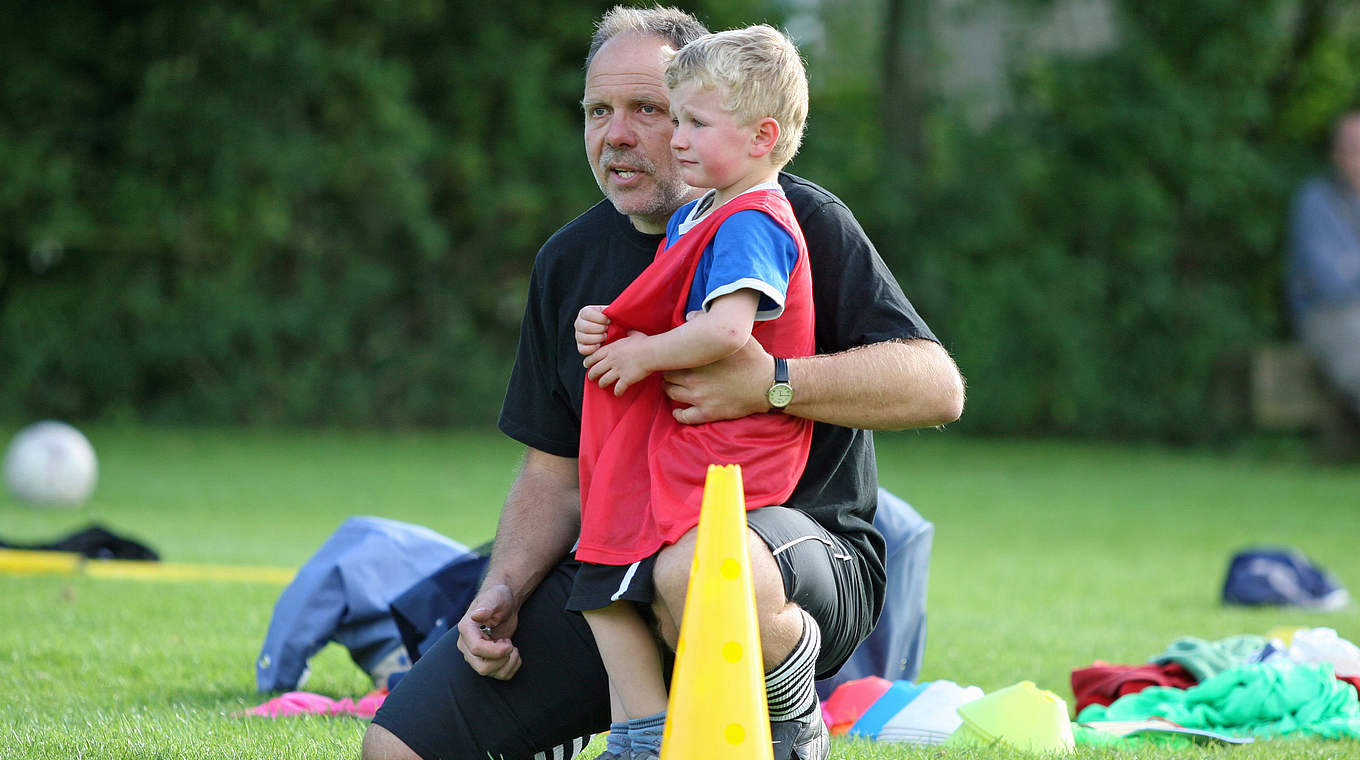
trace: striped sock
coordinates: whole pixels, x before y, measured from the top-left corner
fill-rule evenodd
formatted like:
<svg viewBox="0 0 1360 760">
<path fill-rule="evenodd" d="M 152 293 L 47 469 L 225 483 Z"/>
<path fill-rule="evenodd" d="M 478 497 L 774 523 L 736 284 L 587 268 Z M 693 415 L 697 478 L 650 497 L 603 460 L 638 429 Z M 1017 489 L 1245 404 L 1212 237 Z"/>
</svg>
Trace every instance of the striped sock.
<svg viewBox="0 0 1360 760">
<path fill-rule="evenodd" d="M 794 649 L 785 660 L 765 675 L 767 699 L 771 721 L 784 721 L 804 716 L 814 709 L 817 703 L 814 679 L 815 663 L 820 651 L 821 633 L 816 621 L 804 610 L 799 609 L 803 620 L 803 633 Z"/>
</svg>

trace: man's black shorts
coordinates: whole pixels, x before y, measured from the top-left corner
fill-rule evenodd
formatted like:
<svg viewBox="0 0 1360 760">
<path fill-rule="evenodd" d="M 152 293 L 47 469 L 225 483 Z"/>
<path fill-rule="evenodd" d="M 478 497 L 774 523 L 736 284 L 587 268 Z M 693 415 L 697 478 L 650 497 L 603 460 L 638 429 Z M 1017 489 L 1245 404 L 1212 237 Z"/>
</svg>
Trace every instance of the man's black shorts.
<svg viewBox="0 0 1360 760">
<path fill-rule="evenodd" d="M 608 729 L 609 717 L 608 680 L 584 617 L 566 609 L 578 563 L 567 561 L 553 569 L 522 607 L 513 639 L 524 662 L 516 675 L 506 682 L 480 676 L 467 665 L 456 645 L 456 634 L 444 636 L 399 682 L 373 720 L 393 733 L 425 760 L 546 760 L 571 757 L 593 734 Z M 846 543 L 797 510 L 767 506 L 747 513 L 749 526 L 769 546 L 780 567 L 787 597 L 807 609 L 821 627 L 823 647 L 817 663 L 818 679 L 833 674 L 872 628 L 872 604 L 862 562 Z"/>
</svg>

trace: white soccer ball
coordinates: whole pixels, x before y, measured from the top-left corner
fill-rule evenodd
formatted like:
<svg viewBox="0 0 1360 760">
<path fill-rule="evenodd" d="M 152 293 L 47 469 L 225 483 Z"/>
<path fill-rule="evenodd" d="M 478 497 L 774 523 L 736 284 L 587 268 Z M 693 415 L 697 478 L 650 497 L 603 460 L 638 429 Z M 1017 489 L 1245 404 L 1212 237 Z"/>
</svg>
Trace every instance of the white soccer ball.
<svg viewBox="0 0 1360 760">
<path fill-rule="evenodd" d="M 16 499 L 34 504 L 77 506 L 87 501 L 95 489 L 98 473 L 96 454 L 88 439 L 76 428 L 58 421 L 42 421 L 23 428 L 13 438 L 5 457 L 4 470 L 6 485 Z"/>
</svg>

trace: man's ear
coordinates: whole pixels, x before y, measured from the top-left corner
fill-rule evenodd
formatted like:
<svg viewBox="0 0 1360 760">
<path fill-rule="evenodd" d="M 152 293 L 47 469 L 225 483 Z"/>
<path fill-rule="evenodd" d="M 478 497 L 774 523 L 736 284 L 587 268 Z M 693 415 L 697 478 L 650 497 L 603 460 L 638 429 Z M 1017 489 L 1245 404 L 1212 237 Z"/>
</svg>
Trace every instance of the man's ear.
<svg viewBox="0 0 1360 760">
<path fill-rule="evenodd" d="M 757 121 L 754 127 L 754 131 L 749 155 L 753 158 L 760 158 L 769 154 L 773 149 L 778 139 L 780 132 L 779 122 L 771 117 L 766 117 Z"/>
</svg>

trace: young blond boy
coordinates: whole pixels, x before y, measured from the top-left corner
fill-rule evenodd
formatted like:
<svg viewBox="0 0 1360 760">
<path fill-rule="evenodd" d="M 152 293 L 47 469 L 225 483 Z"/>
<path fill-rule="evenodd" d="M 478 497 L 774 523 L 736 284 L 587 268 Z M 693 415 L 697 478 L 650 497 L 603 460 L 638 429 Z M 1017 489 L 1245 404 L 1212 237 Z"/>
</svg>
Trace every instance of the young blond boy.
<svg viewBox="0 0 1360 760">
<path fill-rule="evenodd" d="M 734 353 L 754 336 L 775 358 L 813 353 L 813 316 L 806 244 L 776 178 L 799 147 L 807 113 L 807 80 L 796 47 L 778 30 L 762 25 L 710 35 L 689 44 L 676 53 L 665 74 L 674 133 L 670 144 L 687 184 L 713 190 L 674 213 L 653 264 L 610 305 L 581 308 L 574 326 L 577 346 L 588 367 L 580 455 L 582 526 L 575 557 L 583 562 L 567 607 L 585 613 L 610 679 L 612 725 L 605 759 L 640 760 L 658 755 L 667 699 L 659 648 L 638 606 L 651 602 L 651 563 L 660 547 L 675 542 L 696 526 L 707 464 L 741 464 L 748 510 L 784 502 L 801 475 L 811 439 L 811 423 L 782 413 L 788 386 L 775 383 L 769 414 L 697 426 L 679 425 L 661 387 L 660 372 L 706 365 Z M 796 670 L 811 670 L 821 634 L 807 613 Z M 776 381 L 781 377 L 783 358 L 776 358 Z M 678 620 L 661 620 L 658 624 L 678 626 Z"/>
</svg>

